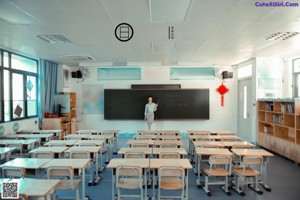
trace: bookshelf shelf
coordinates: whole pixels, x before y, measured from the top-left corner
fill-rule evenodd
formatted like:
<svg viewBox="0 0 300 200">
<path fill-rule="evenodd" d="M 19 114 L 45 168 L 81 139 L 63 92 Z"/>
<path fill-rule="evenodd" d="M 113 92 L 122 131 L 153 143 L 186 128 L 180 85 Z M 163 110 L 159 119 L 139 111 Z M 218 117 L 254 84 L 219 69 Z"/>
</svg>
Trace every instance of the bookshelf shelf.
<svg viewBox="0 0 300 200">
<path fill-rule="evenodd" d="M 259 100 L 257 108 L 258 116 L 257 122 L 258 136 L 258 144 L 266 148 L 276 152 L 300 164 L 300 156 L 296 156 L 298 151 L 300 150 L 300 102 L 294 101 L 288 101 L 280 100 L 276 99 L 276 101 L 265 100 Z"/>
</svg>

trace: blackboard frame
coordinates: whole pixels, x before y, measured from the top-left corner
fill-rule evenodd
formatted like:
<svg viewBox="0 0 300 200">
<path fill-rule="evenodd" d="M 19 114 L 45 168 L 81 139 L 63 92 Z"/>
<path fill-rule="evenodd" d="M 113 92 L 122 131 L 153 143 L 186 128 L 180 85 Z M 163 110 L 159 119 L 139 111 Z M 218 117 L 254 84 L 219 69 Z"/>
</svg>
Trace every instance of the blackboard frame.
<svg viewBox="0 0 300 200">
<path fill-rule="evenodd" d="M 158 90 L 148 89 L 140 90 L 142 89 L 104 89 L 104 120 L 144 120 L 143 111 L 146 103 L 148 95 L 152 95 L 154 104 L 158 101 L 158 95 L 164 99 L 159 103 L 159 108 L 155 115 L 158 116 L 157 120 L 209 120 L 210 116 L 209 109 L 210 111 L 210 90 L 206 88 L 201 89 L 162 89 Z"/>
</svg>

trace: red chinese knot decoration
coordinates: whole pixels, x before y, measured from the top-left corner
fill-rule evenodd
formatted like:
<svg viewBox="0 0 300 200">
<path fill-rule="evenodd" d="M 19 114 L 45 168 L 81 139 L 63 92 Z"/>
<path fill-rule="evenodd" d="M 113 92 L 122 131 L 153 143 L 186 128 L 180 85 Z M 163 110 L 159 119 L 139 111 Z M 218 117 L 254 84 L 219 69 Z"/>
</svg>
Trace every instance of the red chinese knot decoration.
<svg viewBox="0 0 300 200">
<path fill-rule="evenodd" d="M 222 84 L 216 89 L 219 94 L 221 94 L 221 106 L 224 106 L 224 94 L 228 92 L 229 92 L 229 90 L 223 83 L 222 81 Z"/>
</svg>

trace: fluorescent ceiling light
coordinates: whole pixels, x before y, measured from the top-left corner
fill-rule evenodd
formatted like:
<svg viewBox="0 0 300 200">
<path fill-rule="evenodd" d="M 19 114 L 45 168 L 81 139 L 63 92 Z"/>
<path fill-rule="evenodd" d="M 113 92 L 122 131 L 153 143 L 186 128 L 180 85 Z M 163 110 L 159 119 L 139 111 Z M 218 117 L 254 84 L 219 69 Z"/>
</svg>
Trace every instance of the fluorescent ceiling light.
<svg viewBox="0 0 300 200">
<path fill-rule="evenodd" d="M 298 32 L 275 32 L 277 33 L 273 33 L 266 37 L 266 40 L 286 40 L 297 35 L 298 34 L 300 33 Z"/>
</svg>

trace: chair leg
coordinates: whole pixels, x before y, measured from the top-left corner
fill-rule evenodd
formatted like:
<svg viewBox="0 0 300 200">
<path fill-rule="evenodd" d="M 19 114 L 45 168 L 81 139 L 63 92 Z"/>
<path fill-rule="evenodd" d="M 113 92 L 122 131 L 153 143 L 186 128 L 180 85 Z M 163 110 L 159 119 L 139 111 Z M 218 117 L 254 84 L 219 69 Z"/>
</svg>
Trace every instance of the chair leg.
<svg viewBox="0 0 300 200">
<path fill-rule="evenodd" d="M 226 176 L 225 179 L 225 186 L 222 186 L 222 188 L 225 192 L 227 195 L 231 195 L 231 192 L 229 191 L 228 184 L 228 176 Z"/>
<path fill-rule="evenodd" d="M 255 176 L 254 178 L 253 176 L 254 182 L 254 186 L 253 188 L 253 184 L 249 184 L 248 187 L 253 190 L 259 194 L 263 194 L 263 190 L 262 192 L 258 187 L 258 183 L 257 176 Z"/>
<path fill-rule="evenodd" d="M 205 186 L 203 188 L 208 196 L 211 196 L 211 193 L 208 188 L 208 177 L 209 176 L 205 175 Z"/>
<path fill-rule="evenodd" d="M 75 196 L 76 194 L 76 200 L 79 200 L 79 189 L 78 188 L 74 191 L 76 192 Z"/>
<path fill-rule="evenodd" d="M 239 180 L 239 176 L 236 174 L 234 174 L 234 178 L 235 184 L 232 188 L 238 193 L 242 196 L 245 196 L 245 193 L 240 189 Z"/>
</svg>

